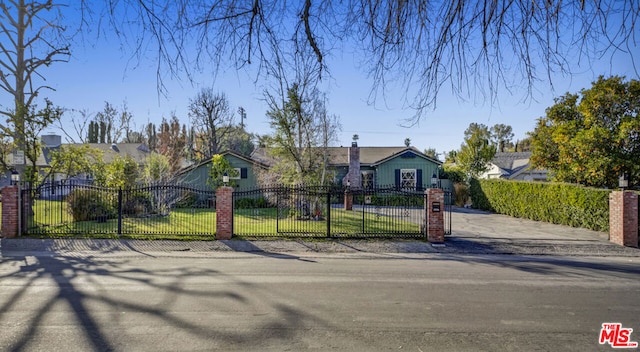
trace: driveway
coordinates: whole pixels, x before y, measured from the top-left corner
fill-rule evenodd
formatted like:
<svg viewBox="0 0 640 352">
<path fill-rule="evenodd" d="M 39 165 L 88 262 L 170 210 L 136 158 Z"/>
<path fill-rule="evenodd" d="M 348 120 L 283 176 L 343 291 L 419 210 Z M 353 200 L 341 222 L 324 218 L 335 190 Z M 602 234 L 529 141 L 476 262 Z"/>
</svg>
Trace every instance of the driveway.
<svg viewBox="0 0 640 352">
<path fill-rule="evenodd" d="M 447 238 L 446 244 L 461 251 L 474 252 L 509 254 L 581 255 L 609 255 L 640 256 L 640 251 L 636 248 L 623 247 L 610 242 L 608 233 L 523 219 L 471 209 L 453 207 L 452 216 L 452 235 Z"/>
</svg>

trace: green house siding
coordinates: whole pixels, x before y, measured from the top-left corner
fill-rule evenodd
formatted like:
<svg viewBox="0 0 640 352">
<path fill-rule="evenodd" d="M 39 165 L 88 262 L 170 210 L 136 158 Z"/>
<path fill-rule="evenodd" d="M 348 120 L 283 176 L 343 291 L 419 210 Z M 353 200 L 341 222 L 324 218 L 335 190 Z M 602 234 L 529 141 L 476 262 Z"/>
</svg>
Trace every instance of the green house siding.
<svg viewBox="0 0 640 352">
<path fill-rule="evenodd" d="M 240 169 L 239 179 L 232 179 L 236 188 L 247 189 L 255 188 L 257 186 L 256 177 L 253 164 L 247 161 L 232 155 L 224 155 L 225 159 L 229 161 L 231 167 Z M 208 181 L 210 177 L 209 175 L 211 167 L 211 162 L 206 162 L 183 174 L 180 178 L 180 183 L 182 184 L 201 189 L 211 190 L 212 188 Z"/>
<path fill-rule="evenodd" d="M 439 175 L 438 174 L 439 165 L 431 161 L 418 156 L 411 158 L 404 158 L 400 156 L 383 163 L 377 166 L 374 180 L 377 186 L 399 186 L 400 169 L 415 169 L 417 174 L 417 183 L 423 187 L 429 187 L 431 182 L 431 178 L 433 174 Z"/>
<path fill-rule="evenodd" d="M 227 155 L 224 157 L 228 160 L 232 167 L 240 169 L 240 179 L 234 179 L 235 185 L 237 188 L 244 189 L 248 189 L 257 187 L 257 182 L 256 177 L 254 171 L 254 165 L 247 161 L 236 157 L 232 155 Z"/>
</svg>

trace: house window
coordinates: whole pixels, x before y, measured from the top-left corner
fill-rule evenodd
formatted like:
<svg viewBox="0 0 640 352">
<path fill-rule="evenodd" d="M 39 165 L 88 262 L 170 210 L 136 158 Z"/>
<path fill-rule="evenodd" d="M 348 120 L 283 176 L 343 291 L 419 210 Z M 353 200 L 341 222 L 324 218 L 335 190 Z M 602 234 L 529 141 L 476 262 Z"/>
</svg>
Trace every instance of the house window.
<svg viewBox="0 0 640 352">
<path fill-rule="evenodd" d="M 241 168 L 234 168 L 234 172 L 229 175 L 229 179 L 236 180 L 241 179 Z"/>
<path fill-rule="evenodd" d="M 370 189 L 374 187 L 374 176 L 373 171 L 363 171 L 362 174 L 362 188 L 366 189 Z"/>
<path fill-rule="evenodd" d="M 416 188 L 416 169 L 401 169 L 400 172 L 400 185 L 401 189 L 406 189 L 415 190 Z"/>
</svg>

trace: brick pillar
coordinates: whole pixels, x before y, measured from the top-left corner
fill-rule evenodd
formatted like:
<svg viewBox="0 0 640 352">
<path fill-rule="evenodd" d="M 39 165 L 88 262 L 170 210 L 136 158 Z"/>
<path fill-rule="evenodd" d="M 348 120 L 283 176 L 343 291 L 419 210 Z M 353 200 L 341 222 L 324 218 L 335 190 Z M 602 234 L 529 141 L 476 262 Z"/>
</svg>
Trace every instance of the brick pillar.
<svg viewBox="0 0 640 352">
<path fill-rule="evenodd" d="M 632 192 L 612 191 L 609 196 L 610 215 L 609 224 L 609 237 L 611 242 L 625 246 L 634 247 L 638 247 L 638 195 Z"/>
<path fill-rule="evenodd" d="M 233 198 L 232 198 L 234 187 L 219 187 L 216 192 L 216 240 L 228 240 L 232 238 L 233 232 Z"/>
<path fill-rule="evenodd" d="M 0 232 L 4 238 L 15 238 L 18 234 L 19 212 L 19 205 L 18 203 L 19 199 L 19 188 L 18 184 L 13 186 L 9 186 L 2 188 L 1 192 L 2 196 L 2 223 Z"/>
<path fill-rule="evenodd" d="M 353 194 L 351 191 L 347 190 L 346 190 L 344 194 L 344 210 L 351 211 L 353 206 Z"/>
<path fill-rule="evenodd" d="M 444 193 L 443 189 L 431 188 L 426 190 L 426 195 L 427 193 L 425 208 L 426 206 L 427 224 L 427 238 L 430 243 L 443 243 L 445 234 L 444 229 Z"/>
</svg>

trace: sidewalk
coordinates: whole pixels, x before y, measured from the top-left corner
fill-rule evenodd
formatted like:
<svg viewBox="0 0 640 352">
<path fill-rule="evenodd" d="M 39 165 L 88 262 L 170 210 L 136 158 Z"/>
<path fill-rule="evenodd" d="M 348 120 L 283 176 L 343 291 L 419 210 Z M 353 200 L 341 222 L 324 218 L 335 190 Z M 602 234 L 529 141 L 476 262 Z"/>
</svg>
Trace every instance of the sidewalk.
<svg viewBox="0 0 640 352">
<path fill-rule="evenodd" d="M 308 253 L 374 254 L 387 253 L 420 253 L 475 254 L 551 255 L 560 256 L 617 256 L 640 257 L 640 249 L 619 246 L 608 242 L 608 234 L 594 231 L 520 219 L 473 210 L 456 208 L 452 216 L 452 235 L 446 237 L 444 245 L 434 245 L 421 241 L 385 240 L 347 240 L 343 239 L 319 240 L 292 239 L 288 240 L 255 240 L 203 241 L 189 242 L 160 240 L 156 241 L 89 239 L 30 239 L 24 238 L 0 240 L 0 256 L 41 255 L 52 255 L 68 253 L 83 253 L 89 255 L 107 254 L 112 255 L 144 255 L 150 253 L 163 253 L 167 255 L 187 252 L 204 254 L 212 252 L 231 253 L 235 252 L 254 253 Z"/>
</svg>

